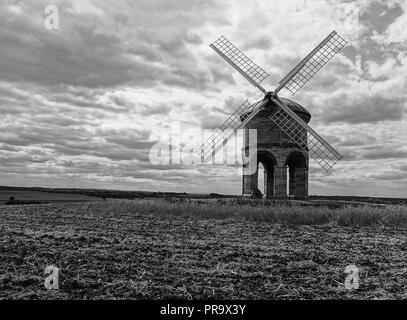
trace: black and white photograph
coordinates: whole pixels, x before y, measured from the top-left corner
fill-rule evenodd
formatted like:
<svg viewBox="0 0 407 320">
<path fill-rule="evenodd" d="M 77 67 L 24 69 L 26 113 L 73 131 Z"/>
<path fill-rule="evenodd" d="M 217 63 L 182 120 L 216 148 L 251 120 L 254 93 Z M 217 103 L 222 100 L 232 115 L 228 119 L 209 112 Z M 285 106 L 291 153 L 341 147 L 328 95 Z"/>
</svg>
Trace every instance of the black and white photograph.
<svg viewBox="0 0 407 320">
<path fill-rule="evenodd" d="M 1 0 L 0 5 L 0 300 L 111 300 L 154 301 L 151 316 L 191 318 L 224 316 L 245 317 L 256 308 L 249 303 L 262 302 L 263 309 L 275 301 L 298 300 L 403 300 L 407 302 L 407 0 L 116 0 Z"/>
</svg>

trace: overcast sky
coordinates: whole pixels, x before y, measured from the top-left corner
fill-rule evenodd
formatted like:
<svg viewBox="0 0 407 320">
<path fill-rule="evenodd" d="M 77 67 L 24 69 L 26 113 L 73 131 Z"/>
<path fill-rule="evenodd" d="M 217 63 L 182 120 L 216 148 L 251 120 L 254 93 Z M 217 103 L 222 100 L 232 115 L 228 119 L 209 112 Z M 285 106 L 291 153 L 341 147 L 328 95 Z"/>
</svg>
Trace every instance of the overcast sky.
<svg viewBox="0 0 407 320">
<path fill-rule="evenodd" d="M 149 151 L 172 121 L 177 120 L 195 128 L 212 128 L 224 120 L 236 106 L 247 98 L 259 98 L 256 90 L 207 46 L 223 34 L 271 75 L 263 84 L 270 91 L 288 71 L 317 44 L 334 29 L 350 42 L 346 48 L 293 98 L 312 113 L 310 125 L 331 143 L 344 157 L 332 176 L 324 176 L 312 160 L 310 172 L 310 194 L 392 196 L 407 197 L 407 0 L 382 1 L 294 0 L 234 1 L 153 0 L 105 1 L 24 1 L 2 0 L 0 6 L 0 185 L 129 189 L 134 190 L 241 193 L 241 179 L 235 167 L 152 165 L 149 160 Z M 59 30 L 49 30 L 44 27 L 45 7 L 55 3 L 59 9 Z M 281 91 L 281 96 L 290 97 L 289 93 Z"/>
</svg>

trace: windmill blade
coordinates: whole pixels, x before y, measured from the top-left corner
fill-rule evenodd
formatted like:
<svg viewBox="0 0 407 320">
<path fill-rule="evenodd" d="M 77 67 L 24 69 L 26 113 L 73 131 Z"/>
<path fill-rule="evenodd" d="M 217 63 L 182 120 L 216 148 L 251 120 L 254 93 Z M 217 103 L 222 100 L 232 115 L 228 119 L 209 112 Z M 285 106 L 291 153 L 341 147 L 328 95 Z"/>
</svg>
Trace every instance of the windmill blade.
<svg viewBox="0 0 407 320">
<path fill-rule="evenodd" d="M 274 92 L 278 93 L 281 89 L 285 88 L 290 91 L 293 95 L 301 89 L 323 66 L 345 46 L 347 42 L 334 31 L 326 38 L 312 51 L 279 82 L 279 85 Z"/>
<path fill-rule="evenodd" d="M 324 169 L 330 174 L 335 164 L 341 160 L 342 156 L 295 113 L 280 100 L 273 97 L 269 98 L 279 107 L 269 118 L 296 143 L 305 151 Z"/>
<path fill-rule="evenodd" d="M 231 114 L 227 120 L 221 125 L 213 133 L 200 148 L 201 156 L 202 161 L 205 163 L 211 159 L 213 159 L 215 155 L 235 134 L 235 130 L 239 129 L 245 126 L 259 111 L 267 102 L 267 101 L 263 99 L 252 104 L 247 100 L 240 105 L 233 114 Z M 228 131 L 230 133 L 225 135 L 224 131 L 227 129 L 233 129 Z"/>
<path fill-rule="evenodd" d="M 235 69 L 253 85 L 259 89 L 264 93 L 267 91 L 259 84 L 270 75 L 257 65 L 244 54 L 223 36 L 222 36 L 209 46 L 216 52 Z"/>
</svg>

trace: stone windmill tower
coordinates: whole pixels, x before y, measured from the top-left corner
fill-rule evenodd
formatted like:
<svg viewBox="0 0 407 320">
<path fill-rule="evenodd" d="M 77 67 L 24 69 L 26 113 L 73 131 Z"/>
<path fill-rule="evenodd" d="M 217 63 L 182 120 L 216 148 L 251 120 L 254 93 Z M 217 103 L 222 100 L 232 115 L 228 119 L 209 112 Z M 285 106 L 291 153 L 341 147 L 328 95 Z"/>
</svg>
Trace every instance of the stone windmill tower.
<svg viewBox="0 0 407 320">
<path fill-rule="evenodd" d="M 256 156 L 256 163 L 262 163 L 265 169 L 264 189 L 267 197 L 285 197 L 289 195 L 299 198 L 308 197 L 308 181 L 309 159 L 313 159 L 330 174 L 333 167 L 342 157 L 337 151 L 314 130 L 308 124 L 312 116 L 307 110 L 294 101 L 282 98 L 277 95 L 280 90 L 285 89 L 294 95 L 337 53 L 345 46 L 346 41 L 333 31 L 280 81 L 278 86 L 274 91 L 268 92 L 259 84 L 270 75 L 252 61 L 223 36 L 209 46 L 253 85 L 264 93 L 264 98 L 252 104 L 247 100 L 237 108 L 233 114 L 223 123 L 201 147 L 201 156 L 205 162 L 211 159 L 217 151 L 221 149 L 234 134 L 233 130 L 245 128 L 245 142 L 243 150 L 246 154 L 248 149 L 253 147 L 248 144 L 248 129 L 257 129 Z M 244 174 L 242 191 L 243 195 L 250 195 L 254 189 L 258 189 L 258 169 L 248 174 Z M 233 129 L 231 134 L 225 137 L 223 133 L 227 129 Z"/>
<path fill-rule="evenodd" d="M 264 193 L 267 198 L 278 197 L 292 196 L 296 198 L 304 198 L 308 196 L 308 178 L 309 158 L 308 151 L 301 147 L 295 142 L 268 117 L 279 107 L 270 102 L 265 106 L 246 124 L 244 152 L 249 156 L 249 149 L 255 146 L 249 146 L 248 129 L 257 129 L 257 136 L 255 150 L 257 150 L 257 169 L 255 173 L 243 175 L 242 192 L 243 195 L 251 195 L 255 189 L 260 189 L 258 164 L 261 163 L 264 169 Z M 283 98 L 280 100 L 306 123 L 310 122 L 311 115 L 305 108 L 293 101 Z M 304 144 L 306 147 L 306 140 Z"/>
</svg>

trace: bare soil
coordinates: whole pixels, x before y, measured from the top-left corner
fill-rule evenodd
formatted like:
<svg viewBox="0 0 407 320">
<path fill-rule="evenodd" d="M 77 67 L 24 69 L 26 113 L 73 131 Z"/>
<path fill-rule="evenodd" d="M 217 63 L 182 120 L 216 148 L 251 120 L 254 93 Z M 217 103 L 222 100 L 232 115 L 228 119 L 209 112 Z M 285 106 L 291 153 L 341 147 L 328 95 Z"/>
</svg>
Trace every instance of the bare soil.
<svg viewBox="0 0 407 320">
<path fill-rule="evenodd" d="M 402 228 L 378 226 L 366 228 L 353 228 L 328 224 L 316 226 L 307 225 L 289 226 L 273 223 L 230 219 L 198 218 L 133 212 L 113 213 L 107 209 L 100 212 L 89 211 L 85 203 L 12 206 L 0 206 L 0 299 L 213 299 L 407 299 L 407 230 Z M 44 268 L 52 264 L 59 268 L 59 290 L 47 290 L 44 286 Z M 359 289 L 349 291 L 343 286 L 346 277 L 345 268 L 352 263 L 359 268 Z"/>
</svg>

